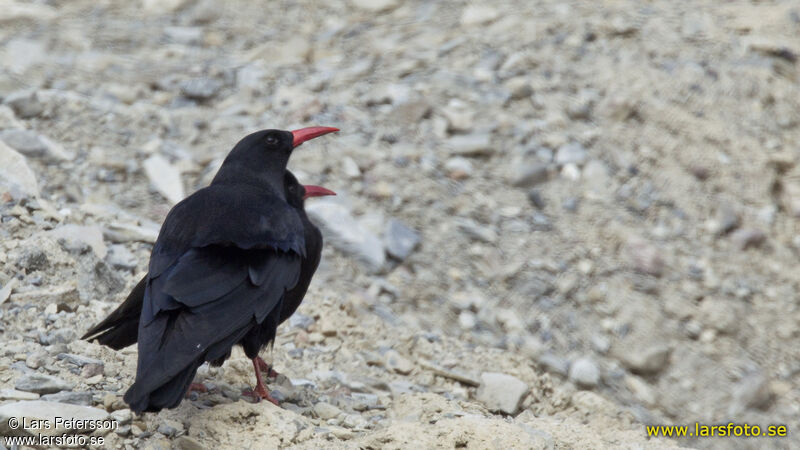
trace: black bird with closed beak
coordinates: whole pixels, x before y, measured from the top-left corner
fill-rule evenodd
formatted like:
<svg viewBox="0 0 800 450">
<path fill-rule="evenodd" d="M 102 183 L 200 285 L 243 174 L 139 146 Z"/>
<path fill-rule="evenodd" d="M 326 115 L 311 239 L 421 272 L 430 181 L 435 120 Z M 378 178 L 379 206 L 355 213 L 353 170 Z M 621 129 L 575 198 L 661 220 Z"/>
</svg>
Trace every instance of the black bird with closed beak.
<svg viewBox="0 0 800 450">
<path fill-rule="evenodd" d="M 239 344 L 253 363 L 256 376 L 255 396 L 277 403 L 265 388 L 261 372 L 270 369 L 257 354 L 274 339 L 278 325 L 294 313 L 303 298 L 320 259 L 322 236 L 306 215 L 302 205 L 306 197 L 333 195 L 332 191 L 316 186 L 302 186 L 286 168 L 291 152 L 303 142 L 339 130 L 329 127 L 311 127 L 293 131 L 265 130 L 246 136 L 233 148 L 209 186 L 199 190 L 174 206 L 165 219 L 152 252 L 147 273 L 121 305 L 104 320 L 86 333 L 83 339 L 93 339 L 112 348 L 121 348 L 138 341 L 138 362 L 136 379 L 123 398 L 136 413 L 177 407 L 189 389 L 198 368 L 205 362 L 219 366 L 228 358 L 234 345 Z"/>
</svg>

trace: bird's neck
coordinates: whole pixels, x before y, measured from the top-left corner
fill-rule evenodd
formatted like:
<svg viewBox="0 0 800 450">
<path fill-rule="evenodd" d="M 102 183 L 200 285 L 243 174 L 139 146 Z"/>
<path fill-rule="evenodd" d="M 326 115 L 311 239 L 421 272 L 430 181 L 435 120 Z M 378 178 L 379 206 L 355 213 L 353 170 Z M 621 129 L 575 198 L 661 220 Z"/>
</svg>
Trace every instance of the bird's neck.
<svg viewBox="0 0 800 450">
<path fill-rule="evenodd" d="M 269 191 L 280 198 L 285 199 L 285 195 L 283 185 L 283 175 L 285 171 L 285 165 L 275 164 L 263 165 L 260 167 L 256 167 L 237 161 L 233 161 L 224 163 L 212 181 L 210 185 L 248 185 L 257 187 L 264 190 Z"/>
</svg>

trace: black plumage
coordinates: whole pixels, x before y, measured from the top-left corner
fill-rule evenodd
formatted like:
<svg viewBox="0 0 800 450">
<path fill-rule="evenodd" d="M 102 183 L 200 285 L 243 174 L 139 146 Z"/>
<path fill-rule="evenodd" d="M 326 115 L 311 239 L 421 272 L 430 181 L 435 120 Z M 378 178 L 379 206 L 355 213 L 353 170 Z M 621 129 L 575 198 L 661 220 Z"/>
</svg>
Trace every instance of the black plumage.
<svg viewBox="0 0 800 450">
<path fill-rule="evenodd" d="M 209 187 L 200 190 L 175 206 L 167 216 L 151 255 L 148 273 L 136 286 L 123 304 L 83 336 L 114 348 L 121 348 L 139 341 L 139 356 L 136 380 L 124 397 L 134 411 L 154 411 L 177 406 L 188 389 L 198 367 L 204 362 L 222 364 L 237 343 L 242 345 L 248 357 L 253 359 L 257 377 L 256 394 L 271 400 L 263 386 L 259 371 L 258 352 L 275 338 L 277 326 L 294 312 L 305 294 L 318 263 L 322 245 L 321 235 L 305 215 L 302 202 L 308 193 L 285 168 L 291 150 L 304 141 L 336 129 L 313 128 L 289 132 L 266 130 L 246 137 L 233 149 Z"/>
</svg>

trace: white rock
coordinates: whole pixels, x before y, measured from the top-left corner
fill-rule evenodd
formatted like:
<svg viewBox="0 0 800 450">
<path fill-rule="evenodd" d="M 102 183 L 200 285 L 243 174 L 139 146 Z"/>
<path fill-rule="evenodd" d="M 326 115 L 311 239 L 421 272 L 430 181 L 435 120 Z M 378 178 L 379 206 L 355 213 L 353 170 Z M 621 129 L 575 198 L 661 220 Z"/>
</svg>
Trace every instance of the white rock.
<svg viewBox="0 0 800 450">
<path fill-rule="evenodd" d="M 452 155 L 471 156 L 484 155 L 493 153 L 493 149 L 491 145 L 491 137 L 489 133 L 474 133 L 463 135 L 456 135 L 450 138 L 445 142 L 445 146 L 449 148 Z"/>
<path fill-rule="evenodd" d="M 169 202 L 173 204 L 177 203 L 183 199 L 185 195 L 180 172 L 161 155 L 155 154 L 144 160 L 143 166 L 146 174 L 157 191 L 163 195 Z"/>
<path fill-rule="evenodd" d="M 588 153 L 581 143 L 574 142 L 573 142 L 562 145 L 557 152 L 555 158 L 556 163 L 560 165 L 573 164 L 580 166 L 587 160 Z"/>
<path fill-rule="evenodd" d="M 335 418 L 343 412 L 339 408 L 329 403 L 323 402 L 318 402 L 314 407 L 314 411 L 317 416 L 322 419 L 326 420 Z"/>
<path fill-rule="evenodd" d="M 381 239 L 353 218 L 349 210 L 340 204 L 328 201 L 319 201 L 306 206 L 306 211 L 311 219 L 322 231 L 326 239 L 330 241 L 333 246 L 345 253 L 355 257 L 360 262 L 371 272 L 378 272 L 383 268 L 386 258 L 385 251 Z"/>
<path fill-rule="evenodd" d="M 362 175 L 360 169 L 355 161 L 350 157 L 348 156 L 342 159 L 342 169 L 344 173 L 348 178 L 353 179 L 358 178 Z"/>
<path fill-rule="evenodd" d="M 186 0 L 142 0 L 142 5 L 145 12 L 152 14 L 163 14 L 175 11 L 182 7 L 186 2 Z"/>
<path fill-rule="evenodd" d="M 528 386 L 522 381 L 513 376 L 502 373 L 490 372 L 485 372 L 481 374 L 481 384 L 476 393 L 476 399 L 485 404 L 488 409 L 494 412 L 501 412 L 507 414 L 515 414 L 519 409 L 524 398 L 528 391 Z"/>
<path fill-rule="evenodd" d="M 600 372 L 597 366 L 593 360 L 587 357 L 578 359 L 570 366 L 569 375 L 570 380 L 580 386 L 590 388 L 597 386 L 600 380 Z"/>
<path fill-rule="evenodd" d="M 28 165 L 25 157 L 21 154 L 4 143 L 0 140 L 0 191 L 9 191 L 14 198 L 25 197 L 39 197 L 39 189 L 35 174 Z"/>
<path fill-rule="evenodd" d="M 107 247 L 104 242 L 102 229 L 98 226 L 83 226 L 72 224 L 68 224 L 55 228 L 47 233 L 57 240 L 62 239 L 67 240 L 67 245 L 84 244 L 90 247 L 97 256 L 101 259 L 105 258 L 107 251 Z"/>
</svg>

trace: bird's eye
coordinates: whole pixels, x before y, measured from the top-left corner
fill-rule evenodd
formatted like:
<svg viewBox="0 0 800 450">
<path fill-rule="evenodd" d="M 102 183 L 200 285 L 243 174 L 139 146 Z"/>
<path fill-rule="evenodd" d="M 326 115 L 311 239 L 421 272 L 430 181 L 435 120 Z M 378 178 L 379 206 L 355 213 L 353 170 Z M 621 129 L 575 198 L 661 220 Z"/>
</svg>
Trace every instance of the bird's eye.
<svg viewBox="0 0 800 450">
<path fill-rule="evenodd" d="M 273 146 L 277 144 L 278 142 L 278 138 L 273 134 L 268 134 L 265 139 L 265 143 L 269 146 Z"/>
</svg>

